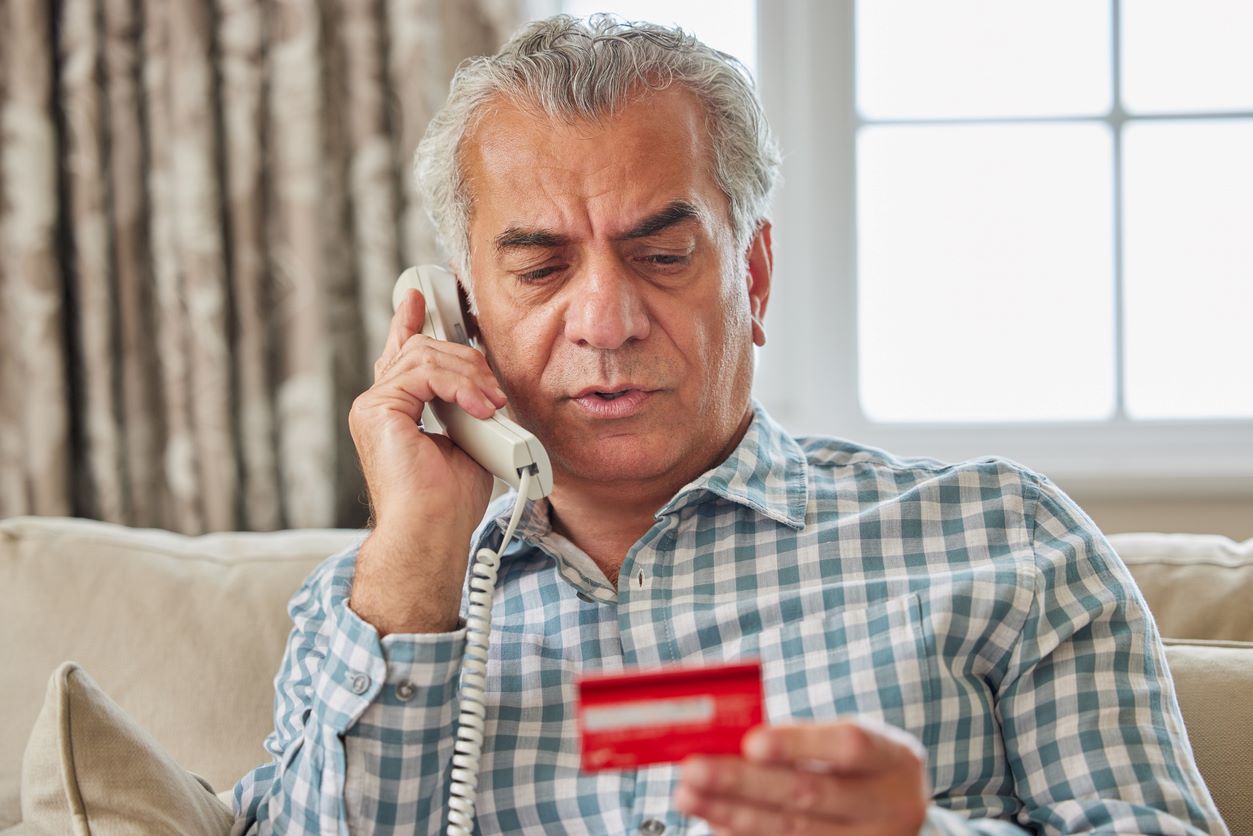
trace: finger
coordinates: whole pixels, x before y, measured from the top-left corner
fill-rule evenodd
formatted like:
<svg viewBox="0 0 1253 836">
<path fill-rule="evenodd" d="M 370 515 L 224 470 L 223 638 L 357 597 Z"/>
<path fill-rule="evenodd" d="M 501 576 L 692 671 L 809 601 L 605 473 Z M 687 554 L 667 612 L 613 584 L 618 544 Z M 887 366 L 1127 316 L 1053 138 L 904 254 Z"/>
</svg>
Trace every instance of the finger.
<svg viewBox="0 0 1253 836">
<path fill-rule="evenodd" d="M 388 369 L 384 370 L 375 386 L 387 386 L 411 375 L 430 376 L 440 373 L 457 375 L 468 381 L 489 404 L 493 411 L 507 402 L 507 398 L 481 354 L 471 348 L 450 344 L 420 335 L 410 340 Z M 406 385 L 413 386 L 418 382 L 409 380 Z M 440 392 L 439 397 L 445 400 L 450 400 Z"/>
<path fill-rule="evenodd" d="M 473 371 L 468 375 L 476 378 L 482 385 L 484 391 L 497 406 L 502 406 L 507 402 L 507 398 L 495 374 L 483 353 L 472 347 L 452 342 L 432 339 L 419 335 L 411 339 L 411 342 L 424 344 L 427 350 L 434 351 L 444 356 L 462 360 L 469 364 Z"/>
<path fill-rule="evenodd" d="M 485 392 L 482 384 L 465 373 L 465 369 L 450 368 L 440 363 L 423 365 L 419 368 L 397 363 L 393 370 L 373 388 L 385 393 L 391 390 L 400 390 L 425 404 L 437 399 L 460 407 L 475 417 L 483 419 L 491 417 L 497 408 Z"/>
<path fill-rule="evenodd" d="M 414 335 L 420 333 L 425 320 L 425 302 L 420 292 L 412 288 L 406 292 L 401 303 L 393 313 L 383 351 L 374 364 L 376 382 L 390 365 L 408 339 Z"/>
<path fill-rule="evenodd" d="M 674 804 L 683 814 L 704 819 L 719 833 L 738 834 L 779 834 L 783 836 L 804 836 L 846 832 L 841 823 L 794 811 L 788 811 L 719 797 L 702 795 L 682 785 L 674 794 Z"/>
<path fill-rule="evenodd" d="M 683 762 L 680 773 L 680 786 L 689 788 L 704 796 L 716 797 L 827 818 L 849 821 L 869 816 L 877 806 L 885 801 L 883 788 L 864 778 L 841 778 L 788 765 L 751 763 L 735 757 L 692 757 Z"/>
<path fill-rule="evenodd" d="M 842 775 L 868 775 L 895 768 L 904 760 L 916 760 L 921 757 L 922 747 L 909 733 L 884 725 L 873 725 L 863 720 L 851 718 L 818 725 L 802 724 L 757 727 L 744 738 L 743 755 L 750 761 L 767 762 L 809 763 L 814 768 Z"/>
<path fill-rule="evenodd" d="M 844 822 L 755 805 L 740 804 L 732 800 L 713 798 L 697 802 L 692 810 L 685 807 L 688 802 L 676 795 L 676 805 L 683 814 L 704 819 L 710 826 L 715 836 L 759 836 L 763 834 L 777 834 L 781 836 L 810 836 L 816 834 L 827 836 L 881 836 L 885 833 L 921 833 L 921 823 L 897 823 L 872 820 Z"/>
</svg>

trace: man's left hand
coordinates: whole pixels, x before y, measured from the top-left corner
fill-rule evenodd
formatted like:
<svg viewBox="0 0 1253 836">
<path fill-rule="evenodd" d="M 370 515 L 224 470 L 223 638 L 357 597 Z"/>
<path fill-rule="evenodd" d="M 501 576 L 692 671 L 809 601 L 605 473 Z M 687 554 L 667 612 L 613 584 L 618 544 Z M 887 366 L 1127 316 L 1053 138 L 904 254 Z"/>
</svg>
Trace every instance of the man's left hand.
<svg viewBox="0 0 1253 836">
<path fill-rule="evenodd" d="M 688 757 L 683 763 L 673 801 L 682 813 L 706 819 L 719 834 L 917 834 L 925 820 L 929 799 L 922 745 L 907 732 L 848 718 L 828 723 L 758 727 L 744 737 L 743 757 Z"/>
</svg>

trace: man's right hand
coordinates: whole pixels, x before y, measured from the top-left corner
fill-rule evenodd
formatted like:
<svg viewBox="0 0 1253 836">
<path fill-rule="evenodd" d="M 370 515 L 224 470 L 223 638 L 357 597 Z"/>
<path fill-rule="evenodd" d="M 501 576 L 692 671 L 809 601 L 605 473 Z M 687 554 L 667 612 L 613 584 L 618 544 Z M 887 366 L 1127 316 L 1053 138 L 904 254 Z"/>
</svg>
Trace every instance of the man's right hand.
<svg viewBox="0 0 1253 836">
<path fill-rule="evenodd" d="M 394 314 L 384 350 L 374 365 L 374 384 L 353 402 L 348 423 L 362 468 L 373 511 L 374 527 L 358 555 L 350 603 L 352 609 L 384 635 L 399 632 L 440 632 L 454 629 L 458 616 L 470 539 L 491 498 L 492 476 L 444 436 L 425 434 L 419 425 L 425 403 L 437 399 L 456 404 L 478 418 L 490 417 L 507 400 L 482 354 L 467 346 L 436 340 L 421 334 L 426 305 L 419 291 L 411 290 Z"/>
</svg>

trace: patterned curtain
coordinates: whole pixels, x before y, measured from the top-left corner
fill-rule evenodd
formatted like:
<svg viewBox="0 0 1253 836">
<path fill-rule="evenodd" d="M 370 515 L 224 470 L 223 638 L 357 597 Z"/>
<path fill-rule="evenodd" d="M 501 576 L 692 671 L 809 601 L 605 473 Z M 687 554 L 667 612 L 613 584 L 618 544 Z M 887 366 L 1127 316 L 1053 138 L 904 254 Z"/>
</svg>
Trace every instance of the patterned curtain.
<svg viewBox="0 0 1253 836">
<path fill-rule="evenodd" d="M 410 176 L 411 155 L 461 58 L 494 51 L 518 22 L 517 0 L 0 0 L 0 514 L 72 515 L 187 532 L 363 525 L 368 511 L 346 419 L 351 400 L 366 387 L 390 317 L 390 285 L 403 265 L 440 260 Z"/>
</svg>

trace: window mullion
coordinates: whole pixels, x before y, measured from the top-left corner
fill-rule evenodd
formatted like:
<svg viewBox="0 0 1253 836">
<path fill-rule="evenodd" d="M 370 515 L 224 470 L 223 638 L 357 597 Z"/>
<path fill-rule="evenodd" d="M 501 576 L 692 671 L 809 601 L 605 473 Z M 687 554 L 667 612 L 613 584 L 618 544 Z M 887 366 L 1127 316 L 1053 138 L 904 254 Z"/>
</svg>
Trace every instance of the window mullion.
<svg viewBox="0 0 1253 836">
<path fill-rule="evenodd" d="M 1123 126 L 1126 119 L 1122 104 L 1121 54 L 1121 0 L 1111 0 L 1111 99 L 1112 105 L 1109 121 L 1112 133 L 1112 147 L 1113 151 L 1112 170 L 1113 181 L 1112 208 L 1114 215 L 1112 224 L 1113 286 L 1115 389 L 1115 423 L 1127 420 L 1126 400 L 1125 313 L 1125 288 L 1123 242 Z"/>
</svg>

